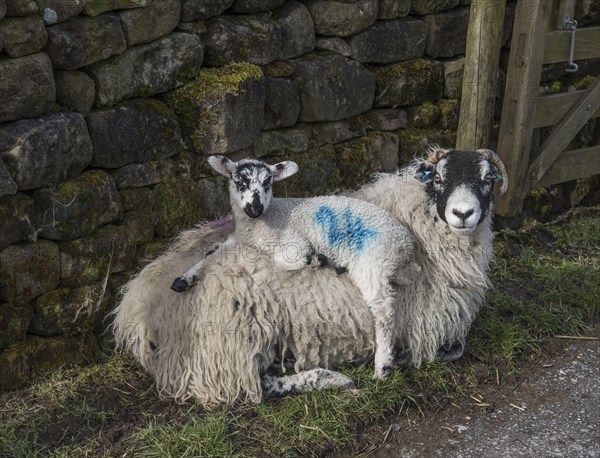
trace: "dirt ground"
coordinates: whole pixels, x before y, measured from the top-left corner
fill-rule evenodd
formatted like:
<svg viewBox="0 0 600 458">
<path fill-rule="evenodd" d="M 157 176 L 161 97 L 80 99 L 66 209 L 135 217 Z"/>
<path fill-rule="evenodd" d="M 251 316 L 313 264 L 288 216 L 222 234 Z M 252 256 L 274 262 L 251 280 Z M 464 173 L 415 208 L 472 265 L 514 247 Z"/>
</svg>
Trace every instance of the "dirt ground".
<svg viewBox="0 0 600 458">
<path fill-rule="evenodd" d="M 394 440 L 368 456 L 380 458 L 389 457 L 415 458 L 420 457 L 468 458 L 483 457 L 600 457 L 600 324 L 588 335 L 589 339 L 574 339 L 552 338 L 547 340 L 545 355 L 529 362 L 518 378 L 502 381 L 499 385 L 493 380 L 479 388 L 477 393 L 464 399 L 451 401 L 448 407 L 439 413 L 425 412 L 420 419 L 394 424 L 389 428 Z"/>
</svg>

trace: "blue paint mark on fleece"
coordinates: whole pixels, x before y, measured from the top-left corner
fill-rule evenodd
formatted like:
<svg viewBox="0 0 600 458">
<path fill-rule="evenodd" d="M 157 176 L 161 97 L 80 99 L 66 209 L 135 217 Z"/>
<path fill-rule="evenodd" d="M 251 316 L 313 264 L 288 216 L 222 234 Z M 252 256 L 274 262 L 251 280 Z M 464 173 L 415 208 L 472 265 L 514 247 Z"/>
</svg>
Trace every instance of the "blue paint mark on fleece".
<svg viewBox="0 0 600 458">
<path fill-rule="evenodd" d="M 365 223 L 363 219 L 354 215 L 348 206 L 341 212 L 341 217 L 337 215 L 331 207 L 322 204 L 315 213 L 315 220 L 322 228 L 330 245 L 335 246 L 344 244 L 349 246 L 354 251 L 362 251 L 368 241 L 376 237 L 378 232 L 368 227 Z"/>
</svg>

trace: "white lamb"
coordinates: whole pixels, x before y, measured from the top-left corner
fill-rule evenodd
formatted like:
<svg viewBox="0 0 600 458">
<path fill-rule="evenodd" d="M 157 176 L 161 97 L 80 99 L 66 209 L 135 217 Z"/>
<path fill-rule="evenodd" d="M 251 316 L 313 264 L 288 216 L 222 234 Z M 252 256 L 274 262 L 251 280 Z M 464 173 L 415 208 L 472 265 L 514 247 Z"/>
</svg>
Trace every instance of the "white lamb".
<svg viewBox="0 0 600 458">
<path fill-rule="evenodd" d="M 225 256 L 240 247 L 251 246 L 268 253 L 273 261 L 283 269 L 291 271 L 301 269 L 312 263 L 317 252 L 320 265 L 327 260 L 346 271 L 361 293 L 373 316 L 375 335 L 375 379 L 384 379 L 389 375 L 394 357 L 394 289 L 391 283 L 407 281 L 401 277 L 409 268 L 414 249 L 411 235 L 401 223 L 381 208 L 363 201 L 341 196 L 326 196 L 310 198 L 272 198 L 272 182 L 281 180 L 297 173 L 298 167 L 293 161 L 285 161 L 271 166 L 260 160 L 248 159 L 234 162 L 223 156 L 212 156 L 207 160 L 213 169 L 229 178 L 230 199 L 235 221 L 235 231 L 226 241 L 216 247 L 211 256 Z M 173 282 L 171 289 L 181 293 L 198 281 L 198 275 L 206 261 L 206 257 Z"/>
</svg>

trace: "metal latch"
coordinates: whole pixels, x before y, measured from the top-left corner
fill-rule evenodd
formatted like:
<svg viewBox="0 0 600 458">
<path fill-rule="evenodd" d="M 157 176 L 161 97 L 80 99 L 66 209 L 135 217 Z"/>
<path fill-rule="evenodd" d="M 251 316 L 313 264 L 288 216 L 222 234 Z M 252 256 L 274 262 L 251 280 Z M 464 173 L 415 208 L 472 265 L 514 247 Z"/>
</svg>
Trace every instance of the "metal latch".
<svg viewBox="0 0 600 458">
<path fill-rule="evenodd" d="M 574 61 L 575 37 L 578 22 L 574 19 L 570 19 L 569 15 L 566 15 L 563 22 L 563 26 L 564 30 L 571 30 L 570 41 L 570 45 L 569 60 L 567 66 L 565 70 L 567 72 L 574 73 L 578 71 L 579 66 Z"/>
</svg>

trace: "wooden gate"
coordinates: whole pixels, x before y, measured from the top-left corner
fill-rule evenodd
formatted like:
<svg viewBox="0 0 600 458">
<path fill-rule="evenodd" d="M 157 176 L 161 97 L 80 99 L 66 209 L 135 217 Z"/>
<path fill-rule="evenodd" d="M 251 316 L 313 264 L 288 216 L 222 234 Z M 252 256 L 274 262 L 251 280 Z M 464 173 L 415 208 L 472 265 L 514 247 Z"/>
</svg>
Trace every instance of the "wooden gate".
<svg viewBox="0 0 600 458">
<path fill-rule="evenodd" d="M 576 0 L 518 0 L 511 44 L 499 137 L 498 152 L 506 166 L 510 177 L 510 185 L 508 193 L 498 199 L 496 212 L 503 217 L 517 216 L 522 212 L 523 198 L 535 187 L 546 186 L 600 173 L 600 145 L 569 151 L 563 151 L 590 118 L 600 116 L 600 77 L 586 90 L 542 96 L 538 95 L 543 64 L 567 62 L 571 51 L 572 30 L 564 30 L 565 19 L 573 18 Z M 576 29 L 573 61 L 600 57 L 600 27 Z M 532 155 L 531 149 L 534 129 L 548 126 L 556 126 L 550 135 Z"/>
</svg>

